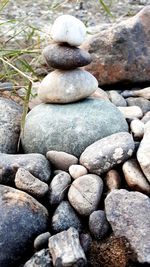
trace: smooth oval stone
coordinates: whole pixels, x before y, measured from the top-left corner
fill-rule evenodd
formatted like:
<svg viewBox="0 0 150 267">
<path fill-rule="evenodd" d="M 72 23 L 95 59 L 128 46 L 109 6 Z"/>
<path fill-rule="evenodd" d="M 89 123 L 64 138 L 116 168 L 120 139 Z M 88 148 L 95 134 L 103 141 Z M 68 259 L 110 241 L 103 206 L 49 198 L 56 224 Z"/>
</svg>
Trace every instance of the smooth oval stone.
<svg viewBox="0 0 150 267">
<path fill-rule="evenodd" d="M 41 83 L 39 87 L 38 94 L 39 98 L 45 103 L 68 103 L 77 101 L 87 97 L 91 95 L 98 87 L 98 83 L 94 76 L 89 73 L 89 72 L 79 69 L 75 69 L 75 70 L 66 71 L 60 70 L 56 70 L 52 72 L 45 77 Z"/>
<path fill-rule="evenodd" d="M 20 105 L 11 100 L 3 98 L 0 98 L 0 152 L 9 154 L 12 153 L 16 153 L 19 139 L 20 129 L 21 117 L 22 113 L 22 109 Z"/>
<path fill-rule="evenodd" d="M 48 213 L 45 207 L 43 206 L 33 198 L 29 195 L 19 190 L 14 189 L 6 186 L 0 185 L 0 212 L 1 216 L 0 223 L 0 266 L 9 267 L 18 266 L 19 261 L 26 255 L 27 251 L 31 251 L 34 239 L 38 235 L 46 231 L 48 226 Z"/>
<path fill-rule="evenodd" d="M 47 159 L 49 160 L 55 170 L 59 170 L 68 171 L 69 167 L 74 164 L 77 164 L 78 163 L 78 159 L 74 156 L 70 154 L 60 151 L 48 151 L 46 154 Z"/>
<path fill-rule="evenodd" d="M 68 70 L 80 67 L 87 65 L 91 62 L 91 57 L 89 53 L 81 49 L 74 47 L 72 47 L 65 45 L 51 44 L 44 48 L 43 53 L 47 63 L 52 67 L 57 69 Z"/>
<path fill-rule="evenodd" d="M 84 24 L 78 19 L 73 16 L 69 15 L 64 15 L 60 16 L 55 20 L 51 30 L 51 35 L 52 39 L 56 42 L 63 43 L 67 43 L 71 45 L 72 46 L 78 46 L 82 44 L 85 38 L 86 34 L 86 28 Z"/>
<path fill-rule="evenodd" d="M 34 241 L 34 247 L 36 251 L 39 251 L 40 250 L 48 247 L 48 241 L 51 236 L 50 232 L 47 232 L 43 233 L 37 236 Z"/>
<path fill-rule="evenodd" d="M 150 194 L 150 185 L 141 170 L 136 159 L 129 159 L 131 160 L 127 160 L 123 165 L 122 168 L 125 179 L 129 187 L 134 191 L 138 191 L 146 194 Z"/>
<path fill-rule="evenodd" d="M 98 176 L 93 174 L 88 174 L 80 177 L 73 182 L 68 192 L 68 198 L 70 203 L 77 212 L 81 215 L 85 216 L 89 216 L 92 212 L 96 210 L 101 199 L 101 197 L 103 190 L 103 183 L 102 179 Z"/>
<path fill-rule="evenodd" d="M 54 150 L 63 151 L 69 153 L 78 157 L 84 150 L 87 146 L 91 144 L 95 141 L 111 134 L 122 131 L 127 131 L 128 127 L 126 122 L 122 115 L 115 106 L 108 101 L 92 99 L 86 99 L 86 100 L 72 104 L 63 105 L 43 104 L 37 106 L 29 112 L 27 116 L 24 130 L 24 134 L 22 137 L 22 144 L 24 149 L 26 153 L 35 152 L 33 153 L 39 152 L 45 154 L 49 150 Z"/>
</svg>

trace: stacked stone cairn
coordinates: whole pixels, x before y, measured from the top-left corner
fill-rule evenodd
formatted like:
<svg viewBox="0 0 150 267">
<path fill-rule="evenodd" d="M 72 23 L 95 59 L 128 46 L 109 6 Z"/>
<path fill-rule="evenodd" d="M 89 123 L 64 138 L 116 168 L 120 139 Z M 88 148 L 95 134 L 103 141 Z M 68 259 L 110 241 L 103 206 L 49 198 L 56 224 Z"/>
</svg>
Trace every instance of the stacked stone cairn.
<svg viewBox="0 0 150 267">
<path fill-rule="evenodd" d="M 95 77 L 88 72 L 80 68 L 87 65 L 91 62 L 91 57 L 89 53 L 77 47 L 83 43 L 86 35 L 86 27 L 81 21 L 74 17 L 70 15 L 62 15 L 56 19 L 52 27 L 51 33 L 54 43 L 50 44 L 44 49 L 43 54 L 49 66 L 50 66 L 56 69 L 45 77 L 41 83 L 38 93 L 39 98 L 45 103 L 68 103 L 75 102 L 79 100 L 83 99 L 91 95 L 98 87 L 98 83 Z"/>
</svg>

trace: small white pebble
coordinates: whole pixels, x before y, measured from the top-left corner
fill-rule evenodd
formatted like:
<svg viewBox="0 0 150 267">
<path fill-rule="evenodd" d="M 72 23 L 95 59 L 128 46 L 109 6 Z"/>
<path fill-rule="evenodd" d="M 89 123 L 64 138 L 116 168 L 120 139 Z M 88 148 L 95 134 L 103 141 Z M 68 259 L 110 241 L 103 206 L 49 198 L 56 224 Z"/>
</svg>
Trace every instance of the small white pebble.
<svg viewBox="0 0 150 267">
<path fill-rule="evenodd" d="M 84 166 L 80 165 L 71 165 L 69 168 L 69 173 L 72 177 L 74 179 L 80 178 L 79 177 L 87 174 L 87 170 Z"/>
</svg>

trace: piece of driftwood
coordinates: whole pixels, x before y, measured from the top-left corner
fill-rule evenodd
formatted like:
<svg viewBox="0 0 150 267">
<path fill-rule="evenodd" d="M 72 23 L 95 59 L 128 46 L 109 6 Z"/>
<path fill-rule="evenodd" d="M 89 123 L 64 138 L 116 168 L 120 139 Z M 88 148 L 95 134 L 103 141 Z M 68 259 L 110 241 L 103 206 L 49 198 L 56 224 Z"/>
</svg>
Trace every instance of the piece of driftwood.
<svg viewBox="0 0 150 267">
<path fill-rule="evenodd" d="M 59 267 L 81 267 L 86 266 L 87 262 L 86 259 L 84 252 L 80 244 L 78 231 L 75 228 L 71 227 L 66 231 L 61 232 L 49 238 L 49 250 L 52 257 L 53 263 L 54 266 Z"/>
</svg>

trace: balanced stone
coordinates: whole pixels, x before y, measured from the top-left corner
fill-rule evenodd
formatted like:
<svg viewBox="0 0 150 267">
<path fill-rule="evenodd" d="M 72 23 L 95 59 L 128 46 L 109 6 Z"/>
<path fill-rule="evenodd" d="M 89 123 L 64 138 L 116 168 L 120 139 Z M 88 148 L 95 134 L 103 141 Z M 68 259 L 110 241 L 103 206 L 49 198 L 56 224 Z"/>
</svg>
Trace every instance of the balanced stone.
<svg viewBox="0 0 150 267">
<path fill-rule="evenodd" d="M 61 43 L 67 43 L 71 45 L 72 46 L 78 46 L 82 44 L 85 38 L 86 34 L 86 28 L 84 24 L 78 19 L 73 16 L 69 15 L 62 15 L 56 19 L 52 27 L 51 32 L 52 39 L 56 42 Z"/>
<path fill-rule="evenodd" d="M 110 135 L 114 133 L 129 130 L 126 122 L 122 115 L 115 106 L 108 101 L 92 99 L 87 99 L 80 102 L 64 105 L 42 104 L 37 106 L 28 113 L 26 120 L 24 131 L 24 135 L 22 135 L 22 144 L 26 153 L 34 152 L 33 153 L 39 152 L 45 155 L 48 150 L 52 150 L 63 151 L 74 155 L 78 157 L 84 150 L 87 146 L 91 144 L 97 140 Z"/>
<path fill-rule="evenodd" d="M 1 216 L 0 225 L 0 266 L 7 267 L 19 266 L 18 264 L 21 259 L 26 255 L 27 251 L 31 252 L 32 247 L 34 239 L 36 236 L 46 231 L 48 227 L 48 212 L 44 206 L 43 206 L 33 198 L 29 195 L 19 190 L 17 190 L 7 186 L 0 185 L 0 212 Z"/>
<path fill-rule="evenodd" d="M 44 56 L 48 65 L 52 67 L 57 69 L 68 70 L 80 67 L 87 65 L 91 62 L 91 57 L 89 53 L 85 51 L 75 47 L 70 47 L 69 45 L 65 45 L 51 44 L 44 48 L 43 53 Z"/>
<path fill-rule="evenodd" d="M 41 100 L 46 103 L 67 103 L 74 102 L 87 97 L 91 95 L 98 87 L 98 83 L 94 76 L 93 76 L 88 72 L 80 69 L 76 69 L 74 70 L 70 70 L 66 71 L 60 70 L 56 70 L 47 75 L 43 80 L 39 86 L 38 95 Z"/>
</svg>

